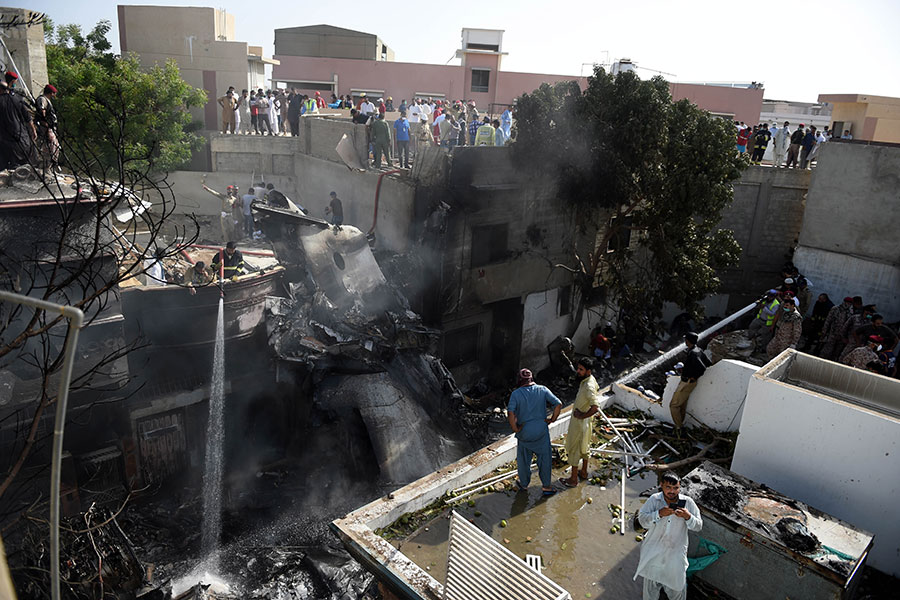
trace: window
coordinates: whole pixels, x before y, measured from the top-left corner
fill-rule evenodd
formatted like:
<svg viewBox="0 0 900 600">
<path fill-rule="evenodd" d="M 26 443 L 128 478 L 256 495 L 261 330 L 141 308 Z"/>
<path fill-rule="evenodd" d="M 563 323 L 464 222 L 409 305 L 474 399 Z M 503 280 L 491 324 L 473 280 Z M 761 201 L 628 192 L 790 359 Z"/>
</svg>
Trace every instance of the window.
<svg viewBox="0 0 900 600">
<path fill-rule="evenodd" d="M 493 44 L 467 43 L 466 46 L 466 50 L 478 50 L 494 52 L 499 52 L 499 45 Z"/>
<path fill-rule="evenodd" d="M 474 268 L 502 261 L 507 257 L 508 224 L 472 227 L 472 236 L 471 266 Z"/>
<path fill-rule="evenodd" d="M 562 317 L 570 314 L 572 302 L 572 285 L 567 285 L 558 289 L 558 316 Z"/>
<path fill-rule="evenodd" d="M 490 69 L 483 69 L 473 68 L 472 70 L 471 91 L 485 93 L 489 91 L 489 87 Z"/>
<path fill-rule="evenodd" d="M 481 331 L 481 324 L 476 324 L 445 333 L 444 344 L 443 360 L 446 366 L 450 368 L 462 365 L 477 360 L 478 348 Z"/>
<path fill-rule="evenodd" d="M 621 224 L 622 228 L 614 234 L 609 240 L 607 250 L 609 252 L 614 252 L 621 249 L 625 249 L 629 247 L 631 240 L 631 235 L 632 231 L 630 228 L 633 222 L 633 216 L 628 216 L 623 218 L 623 222 Z M 610 223 L 610 228 L 613 229 L 620 226 L 618 217 L 614 217 Z"/>
</svg>

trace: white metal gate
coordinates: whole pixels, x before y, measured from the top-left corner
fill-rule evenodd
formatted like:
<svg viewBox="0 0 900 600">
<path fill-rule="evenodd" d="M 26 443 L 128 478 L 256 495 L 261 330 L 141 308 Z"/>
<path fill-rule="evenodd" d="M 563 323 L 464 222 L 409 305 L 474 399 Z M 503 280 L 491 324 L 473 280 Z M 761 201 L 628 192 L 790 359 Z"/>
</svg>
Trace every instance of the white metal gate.
<svg viewBox="0 0 900 600">
<path fill-rule="evenodd" d="M 522 559 L 487 535 L 454 511 L 451 516 L 447 575 L 444 591 L 444 600 L 571 600 L 570 594 L 550 579 L 534 570 Z"/>
</svg>

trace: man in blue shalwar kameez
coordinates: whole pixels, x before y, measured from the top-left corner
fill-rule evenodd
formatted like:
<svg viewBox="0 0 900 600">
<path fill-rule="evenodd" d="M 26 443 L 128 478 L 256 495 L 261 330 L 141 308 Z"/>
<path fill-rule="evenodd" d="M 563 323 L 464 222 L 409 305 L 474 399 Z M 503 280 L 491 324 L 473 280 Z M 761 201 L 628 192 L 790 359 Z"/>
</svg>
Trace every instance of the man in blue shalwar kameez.
<svg viewBox="0 0 900 600">
<path fill-rule="evenodd" d="M 532 454 L 537 456 L 538 471 L 542 484 L 543 495 L 552 495 L 557 491 L 551 487 L 551 469 L 552 463 L 550 438 L 548 425 L 556 420 L 560 413 L 562 403 L 548 388 L 534 383 L 531 371 L 523 368 L 518 375 L 517 389 L 512 392 L 508 406 L 508 417 L 509 423 L 517 438 L 517 447 L 518 487 L 523 490 L 527 488 L 531 477 L 531 464 Z M 548 418 L 547 413 L 548 408 L 552 408 L 552 415 Z"/>
</svg>

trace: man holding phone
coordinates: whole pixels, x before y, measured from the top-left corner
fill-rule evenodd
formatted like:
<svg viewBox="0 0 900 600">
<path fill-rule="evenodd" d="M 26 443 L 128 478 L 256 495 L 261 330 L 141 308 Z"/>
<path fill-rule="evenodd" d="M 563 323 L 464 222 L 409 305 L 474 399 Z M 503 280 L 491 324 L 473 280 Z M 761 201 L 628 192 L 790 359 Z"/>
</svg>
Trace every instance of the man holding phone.
<svg viewBox="0 0 900 600">
<path fill-rule="evenodd" d="M 703 527 L 699 510 L 693 499 L 680 493 L 680 479 L 674 471 L 666 471 L 661 476 L 661 491 L 651 496 L 640 509 L 638 517 L 640 524 L 648 530 L 641 545 L 640 561 L 634 578 L 644 577 L 643 600 L 659 600 L 661 590 L 665 590 L 668 600 L 686 600 L 686 583 L 688 531 L 698 531 Z"/>
</svg>

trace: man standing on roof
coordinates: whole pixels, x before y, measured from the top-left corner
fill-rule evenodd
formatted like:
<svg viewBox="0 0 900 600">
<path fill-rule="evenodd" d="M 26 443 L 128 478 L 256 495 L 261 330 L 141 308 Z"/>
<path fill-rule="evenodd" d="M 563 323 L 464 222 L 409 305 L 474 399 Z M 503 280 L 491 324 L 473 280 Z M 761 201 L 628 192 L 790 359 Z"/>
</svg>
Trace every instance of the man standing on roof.
<svg viewBox="0 0 900 600">
<path fill-rule="evenodd" d="M 244 273 L 244 264 L 241 251 L 237 250 L 235 242 L 229 241 L 224 249 L 224 262 L 223 275 L 225 279 L 230 279 L 235 280 Z M 223 253 L 219 252 L 214 255 L 211 264 L 211 268 L 216 277 L 218 277 L 220 266 L 220 257 Z"/>
<path fill-rule="evenodd" d="M 648 530 L 642 541 L 639 564 L 634 578 L 643 577 L 643 600 L 658 600 L 663 589 L 669 600 L 686 600 L 686 583 L 688 531 L 700 531 L 703 523 L 698 507 L 692 498 L 680 493 L 680 480 L 674 471 L 666 471 L 661 476 L 661 491 L 654 494 L 644 503 L 638 514 L 639 523 Z"/>
<path fill-rule="evenodd" d="M 684 337 L 684 342 L 687 348 L 687 355 L 685 359 L 680 381 L 672 397 L 670 404 L 670 410 L 675 427 L 676 437 L 680 437 L 682 433 L 687 410 L 687 403 L 692 392 L 695 388 L 700 377 L 704 376 L 705 370 L 712 364 L 701 349 L 697 345 L 699 338 L 698 334 L 694 332 L 688 332 Z"/>
<path fill-rule="evenodd" d="M 332 191 L 330 194 L 331 201 L 324 211 L 326 215 L 332 214 L 331 224 L 337 227 L 342 226 L 344 215 L 343 213 L 342 202 L 337 196 L 336 192 Z"/>
<path fill-rule="evenodd" d="M 255 189 L 251 187 L 248 189 L 248 193 L 243 196 L 241 200 L 244 234 L 252 238 L 254 229 L 254 225 L 252 211 L 252 203 L 258 199 L 255 193 Z"/>
<path fill-rule="evenodd" d="M 238 106 L 233 90 L 229 89 L 226 94 L 218 99 L 218 103 L 222 109 L 222 133 L 235 133 L 235 116 Z"/>
<path fill-rule="evenodd" d="M 385 114 L 379 113 L 374 121 L 372 125 L 372 130 L 374 150 L 374 162 L 375 168 L 381 168 L 381 159 L 383 154 L 389 168 L 392 167 L 391 153 L 392 139 L 390 127 L 384 119 Z"/>
<path fill-rule="evenodd" d="M 592 374 L 594 361 L 587 357 L 583 357 L 578 360 L 576 375 L 580 381 L 579 387 L 574 404 L 565 443 L 565 447 L 571 471 L 569 479 L 561 478 L 559 482 L 568 487 L 576 487 L 580 479 L 584 480 L 588 479 L 588 473 L 593 416 L 599 411 L 599 386 Z M 579 472 L 579 462 L 582 466 Z"/>
<path fill-rule="evenodd" d="M 32 113 L 21 98 L 11 92 L 6 81 L 1 81 L 0 86 L 0 170 L 15 167 L 27 163 L 32 154 L 33 144 L 37 134 Z"/>
<path fill-rule="evenodd" d="M 534 383 L 532 372 L 528 369 L 521 369 L 518 374 L 517 388 L 511 394 L 508 405 L 508 421 L 517 438 L 517 463 L 518 477 L 517 484 L 520 490 L 525 490 L 530 482 L 532 456 L 537 455 L 538 472 L 542 483 L 542 491 L 545 496 L 553 495 L 556 491 L 551 485 L 551 469 L 552 465 L 551 444 L 548 425 L 556 421 L 560 412 L 562 403 L 548 388 Z M 548 406 L 553 409 L 552 415 L 547 417 Z"/>
<path fill-rule="evenodd" d="M 235 231 L 234 208 L 234 204 L 238 201 L 237 197 L 238 187 L 233 185 L 228 186 L 225 195 L 203 184 L 202 188 L 222 201 L 222 206 L 220 216 L 220 224 L 224 241 L 233 239 Z"/>
</svg>

